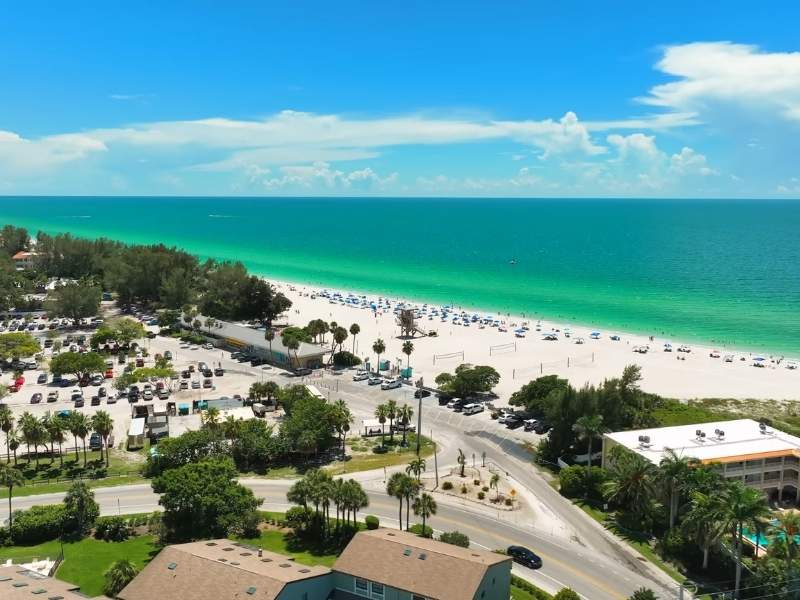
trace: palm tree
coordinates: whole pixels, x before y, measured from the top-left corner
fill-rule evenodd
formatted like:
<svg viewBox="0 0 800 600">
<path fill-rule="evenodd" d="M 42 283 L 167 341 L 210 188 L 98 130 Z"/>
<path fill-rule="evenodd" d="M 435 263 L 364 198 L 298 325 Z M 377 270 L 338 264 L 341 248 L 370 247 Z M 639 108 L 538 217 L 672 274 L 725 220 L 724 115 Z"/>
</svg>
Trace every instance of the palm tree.
<svg viewBox="0 0 800 600">
<path fill-rule="evenodd" d="M 380 356 L 386 349 L 384 341 L 379 337 L 374 343 L 372 347 L 373 352 L 375 352 L 377 356 L 377 364 L 375 369 L 376 373 L 380 374 Z"/>
<path fill-rule="evenodd" d="M 594 438 L 605 433 L 606 429 L 603 425 L 603 419 L 602 415 L 597 414 L 593 415 L 585 415 L 578 418 L 573 426 L 573 430 L 578 433 L 580 438 L 587 441 L 588 449 L 588 466 L 592 467 L 592 448 Z"/>
<path fill-rule="evenodd" d="M 398 499 L 399 503 L 399 529 L 402 529 L 402 524 L 403 504 L 406 481 L 409 476 L 401 472 L 395 472 L 390 477 L 388 481 L 386 490 L 389 495 Z"/>
<path fill-rule="evenodd" d="M 460 470 L 460 477 L 465 477 L 465 472 L 466 458 L 464 452 L 459 447 L 458 452 L 457 463 L 459 464 Z"/>
<path fill-rule="evenodd" d="M 494 499 L 497 500 L 500 496 L 500 473 L 493 473 L 492 477 L 489 481 L 489 488 L 494 490 Z"/>
<path fill-rule="evenodd" d="M 85 468 L 87 464 L 86 439 L 88 437 L 91 430 L 91 424 L 89 419 L 86 414 L 77 412 L 72 412 L 69 419 L 74 419 L 75 422 L 70 424 L 70 432 L 73 433 L 73 427 L 75 428 L 76 436 L 82 440 L 83 452 L 83 463 Z M 76 443 L 76 458 L 77 456 L 77 441 Z"/>
<path fill-rule="evenodd" d="M 797 554 L 798 542 L 798 536 L 800 536 L 800 512 L 794 511 L 783 511 L 777 517 L 777 522 L 770 528 L 770 534 L 773 538 L 782 539 L 786 545 L 786 552 L 787 570 L 786 577 L 787 585 L 793 578 L 791 573 L 793 562 Z"/>
<path fill-rule="evenodd" d="M 703 570 L 708 569 L 709 552 L 712 546 L 720 540 L 725 531 L 725 506 L 719 494 L 705 494 L 696 490 L 692 496 L 689 510 L 684 517 L 681 525 L 684 533 L 694 539 L 703 552 Z"/>
<path fill-rule="evenodd" d="M 421 474 L 425 471 L 426 465 L 425 458 L 417 457 L 412 459 L 406 468 L 406 473 L 409 475 L 413 474 L 418 482 L 419 482 L 421 478 Z"/>
<path fill-rule="evenodd" d="M 75 461 L 76 465 L 79 459 L 77 438 L 83 424 L 82 421 L 83 413 L 73 412 L 68 415 L 66 422 L 66 428 L 73 436 L 74 441 Z"/>
<path fill-rule="evenodd" d="M 60 466 L 63 467 L 63 455 L 61 451 L 64 438 L 65 423 L 63 418 L 48 412 L 43 419 L 43 424 L 46 430 L 48 439 L 50 443 L 51 459 L 51 465 L 54 458 L 54 447 L 55 443 L 58 443 L 59 447 Z"/>
<path fill-rule="evenodd" d="M 639 455 L 632 452 L 621 446 L 615 446 L 610 453 L 609 481 L 605 482 L 602 487 L 604 495 L 606 499 L 626 508 L 636 516 L 644 516 L 652 505 L 653 500 L 656 496 L 656 490 L 655 477 L 657 473 L 656 468 L 650 461 Z"/>
<path fill-rule="evenodd" d="M 102 410 L 98 410 L 91 419 L 91 428 L 102 437 L 106 455 L 106 468 L 110 467 L 110 463 L 108 443 L 108 437 L 113 433 L 114 422 L 109 413 Z"/>
<path fill-rule="evenodd" d="M 333 328 L 333 342 L 334 340 L 333 348 L 331 354 L 331 359 L 332 361 L 336 346 L 338 344 L 340 352 L 341 351 L 343 343 L 348 336 L 348 332 L 345 328 L 336 326 L 338 327 Z"/>
<path fill-rule="evenodd" d="M 36 431 L 40 424 L 37 418 L 28 412 L 26 411 L 20 416 L 18 424 L 18 430 L 23 441 L 26 445 L 27 453 L 26 453 L 28 464 L 30 463 L 30 450 L 31 444 L 35 443 L 37 433 Z"/>
<path fill-rule="evenodd" d="M 403 490 L 403 495 L 406 502 L 406 530 L 410 529 L 409 528 L 412 499 L 415 499 L 424 488 L 420 482 L 416 481 L 413 478 L 409 477 L 404 481 Z"/>
<path fill-rule="evenodd" d="M 2 405 L 0 408 L 0 429 L 4 432 L 5 436 L 7 456 L 7 462 L 10 462 L 9 435 L 14 427 L 14 417 L 12 412 L 8 405 Z"/>
<path fill-rule="evenodd" d="M 402 445 L 404 448 L 407 444 L 407 433 L 408 425 L 413 417 L 414 413 L 413 407 L 407 404 L 404 404 L 400 407 L 398 415 L 398 419 L 403 426 L 403 432 Z"/>
<path fill-rule="evenodd" d="M 221 414 L 219 408 L 215 407 L 209 407 L 201 413 L 201 422 L 204 427 L 211 430 L 216 430 L 220 424 L 221 420 Z"/>
<path fill-rule="evenodd" d="M 16 430 L 12 430 L 7 433 L 7 442 L 12 453 L 14 458 L 14 465 L 17 466 L 17 450 L 20 445 L 20 440 L 18 432 Z"/>
<path fill-rule="evenodd" d="M 414 514 L 422 517 L 422 536 L 427 538 L 426 524 L 426 520 L 431 516 L 435 515 L 437 511 L 437 506 L 436 502 L 432 496 L 423 492 L 419 497 L 414 500 L 413 506 Z"/>
<path fill-rule="evenodd" d="M 355 343 L 356 337 L 360 332 L 360 327 L 358 324 L 354 323 L 350 326 L 349 331 L 349 332 L 353 337 L 353 354 L 355 354 Z"/>
<path fill-rule="evenodd" d="M 300 341 L 296 337 L 292 336 L 288 336 L 282 340 L 289 351 L 295 351 L 295 365 L 299 367 L 299 360 L 297 356 L 297 352 L 299 349 Z"/>
<path fill-rule="evenodd" d="M 270 360 L 273 360 L 272 346 L 272 342 L 275 337 L 275 332 L 271 328 L 267 328 L 265 332 L 265 339 L 268 343 L 270 356 Z"/>
<path fill-rule="evenodd" d="M 382 437 L 382 441 L 381 443 L 382 447 L 385 446 L 385 432 L 384 428 L 388 415 L 388 410 L 387 405 L 383 404 L 379 404 L 375 410 L 374 415 L 381 425 L 382 431 L 381 433 Z"/>
<path fill-rule="evenodd" d="M 394 399 L 390 399 L 386 404 L 387 412 L 387 417 L 389 421 L 390 427 L 390 439 L 393 443 L 394 439 L 394 429 L 393 425 L 396 418 L 398 410 L 397 403 Z"/>
<path fill-rule="evenodd" d="M 273 381 L 266 381 L 263 385 L 263 391 L 266 397 L 268 402 L 271 402 L 275 398 L 277 409 L 277 398 L 280 391 L 280 387 L 279 384 Z"/>
<path fill-rule="evenodd" d="M 104 574 L 105 581 L 103 591 L 109 597 L 116 598 L 118 593 L 130 583 L 135 578 L 139 571 L 137 567 L 128 559 L 121 559 L 114 562 Z"/>
<path fill-rule="evenodd" d="M 734 598 L 738 600 L 741 581 L 743 540 L 745 527 L 765 518 L 771 513 L 764 495 L 758 490 L 747 487 L 740 481 L 732 481 L 723 495 L 726 509 L 726 518 L 730 530 L 734 531 L 736 550 L 736 566 Z"/>
<path fill-rule="evenodd" d="M 0 484 L 8 489 L 9 530 L 11 530 L 13 523 L 12 502 L 13 488 L 16 486 L 20 486 L 24 485 L 24 479 L 21 473 L 14 467 L 7 463 L 0 464 Z"/>
<path fill-rule="evenodd" d="M 338 398 L 332 406 L 333 421 L 334 427 L 338 434 L 340 439 L 342 453 L 345 454 L 345 443 L 346 435 L 350 428 L 350 425 L 353 421 L 352 413 L 344 400 Z"/>
<path fill-rule="evenodd" d="M 402 347 L 402 351 L 407 357 L 407 371 L 410 367 L 410 356 L 414 350 L 414 345 L 409 339 L 403 343 Z"/>
<path fill-rule="evenodd" d="M 659 464 L 657 480 L 665 489 L 665 494 L 669 503 L 669 528 L 673 529 L 677 515 L 680 493 L 686 486 L 692 469 L 700 463 L 696 458 L 680 456 L 671 448 L 667 448 Z"/>
</svg>

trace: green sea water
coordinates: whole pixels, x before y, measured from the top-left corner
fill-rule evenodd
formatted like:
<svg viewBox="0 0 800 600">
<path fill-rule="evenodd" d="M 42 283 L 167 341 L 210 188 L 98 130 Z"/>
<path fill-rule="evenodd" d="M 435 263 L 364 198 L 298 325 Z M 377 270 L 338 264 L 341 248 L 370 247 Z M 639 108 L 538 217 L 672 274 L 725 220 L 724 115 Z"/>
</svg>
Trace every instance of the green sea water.
<svg viewBox="0 0 800 600">
<path fill-rule="evenodd" d="M 50 233 L 66 232 L 85 237 L 104 237 L 139 243 L 162 243 L 182 247 L 200 256 L 243 261 L 253 272 L 278 279 L 555 319 L 559 322 L 594 326 L 790 355 L 800 355 L 800 201 L 591 200 L 288 198 L 261 198 L 0 197 L 0 221 Z"/>
</svg>

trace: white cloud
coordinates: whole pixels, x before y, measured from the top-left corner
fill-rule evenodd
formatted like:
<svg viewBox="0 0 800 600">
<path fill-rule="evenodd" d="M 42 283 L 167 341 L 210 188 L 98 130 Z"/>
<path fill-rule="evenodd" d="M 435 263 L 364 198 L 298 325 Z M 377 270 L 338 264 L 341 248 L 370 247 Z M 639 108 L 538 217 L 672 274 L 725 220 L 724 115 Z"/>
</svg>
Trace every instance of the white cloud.
<svg viewBox="0 0 800 600">
<path fill-rule="evenodd" d="M 539 121 L 494 121 L 495 126 L 506 132 L 512 139 L 538 147 L 544 151 L 541 158 L 546 159 L 555 154 L 578 153 L 589 155 L 604 154 L 607 149 L 594 143 L 585 124 L 579 122 L 577 115 L 570 110 L 557 122 L 550 119 Z"/>
<path fill-rule="evenodd" d="M 700 175 L 705 176 L 718 174 L 718 172 L 708 166 L 706 156 L 698 153 L 688 147 L 683 147 L 679 154 L 673 154 L 670 158 L 670 171 L 682 175 Z"/>
<path fill-rule="evenodd" d="M 351 189 L 368 190 L 381 189 L 396 182 L 399 174 L 393 173 L 385 177 L 379 175 L 369 167 L 348 172 L 332 168 L 328 163 L 320 161 L 309 165 L 296 165 L 280 167 L 278 177 L 262 177 L 261 184 L 268 189 L 296 188 L 301 189 L 312 189 L 321 186 L 329 190 L 340 189 Z"/>
<path fill-rule="evenodd" d="M 79 134 L 67 134 L 48 136 L 33 140 L 24 138 L 15 133 L 6 131 L 0 131 L 0 169 L 26 174 L 31 173 L 35 174 L 51 168 L 82 159 L 94 153 L 107 151 L 107 147 L 102 141 L 89 135 Z"/>
<path fill-rule="evenodd" d="M 649 136 L 639 132 L 624 136 L 617 134 L 612 134 L 607 136 L 607 140 L 618 152 L 618 158 L 611 160 L 620 161 L 624 161 L 630 158 L 638 160 L 653 161 L 657 161 L 663 158 L 664 154 L 657 148 L 655 141 L 655 136 Z"/>
<path fill-rule="evenodd" d="M 118 101 L 146 101 L 151 99 L 155 97 L 155 95 L 151 93 L 137 93 L 133 94 L 117 93 L 108 95 L 110 99 Z"/>
<path fill-rule="evenodd" d="M 800 52 L 766 52 L 753 45 L 738 44 L 725 41 L 694 43 L 666 47 L 663 57 L 655 66 L 666 74 L 675 76 L 679 80 L 655 86 L 651 89 L 649 95 L 641 99 L 643 103 L 667 108 L 680 112 L 702 112 L 720 103 L 770 110 L 785 119 L 800 121 Z"/>
</svg>

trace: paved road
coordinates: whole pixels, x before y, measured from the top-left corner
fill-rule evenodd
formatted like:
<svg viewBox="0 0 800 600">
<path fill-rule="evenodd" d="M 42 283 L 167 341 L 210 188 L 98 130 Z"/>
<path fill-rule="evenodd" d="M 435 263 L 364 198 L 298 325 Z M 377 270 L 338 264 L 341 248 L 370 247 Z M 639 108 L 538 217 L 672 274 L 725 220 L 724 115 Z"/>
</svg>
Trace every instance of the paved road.
<svg viewBox="0 0 800 600">
<path fill-rule="evenodd" d="M 459 530 L 468 535 L 473 543 L 487 549 L 504 548 L 511 544 L 521 544 L 534 548 L 543 557 L 544 567 L 537 571 L 515 566 L 521 575 L 547 590 L 554 591 L 568 585 L 588 600 L 624 600 L 637 588 L 643 586 L 655 587 L 654 583 L 617 561 L 587 549 L 579 549 L 574 545 L 520 526 L 506 523 L 482 512 L 439 502 L 439 512 L 429 521 L 436 531 Z M 95 495 L 103 515 L 121 514 L 152 511 L 158 509 L 158 498 L 146 484 L 106 488 L 96 488 Z M 290 506 L 284 497 L 291 481 L 248 479 L 242 481 L 264 500 L 263 508 L 269 510 L 284 510 Z M 398 502 L 382 492 L 369 490 L 370 506 L 365 512 L 379 516 L 384 525 L 393 527 L 397 524 Z M 23 509 L 34 505 L 60 502 L 64 495 L 59 493 L 14 499 L 14 509 Z M 662 593 L 661 598 L 672 597 Z"/>
</svg>

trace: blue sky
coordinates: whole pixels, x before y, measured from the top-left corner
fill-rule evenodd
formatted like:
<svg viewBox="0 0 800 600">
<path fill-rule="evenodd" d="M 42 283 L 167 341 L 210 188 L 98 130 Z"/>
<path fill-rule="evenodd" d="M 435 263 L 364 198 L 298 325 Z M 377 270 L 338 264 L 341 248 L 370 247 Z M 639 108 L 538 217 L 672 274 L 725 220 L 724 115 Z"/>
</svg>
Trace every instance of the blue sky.
<svg viewBox="0 0 800 600">
<path fill-rule="evenodd" d="M 497 2 L 216 2 L 59 2 L 5 3 L 0 28 L 0 194 L 314 195 L 800 197 L 800 36 L 800 5 L 793 2 Z"/>
</svg>

